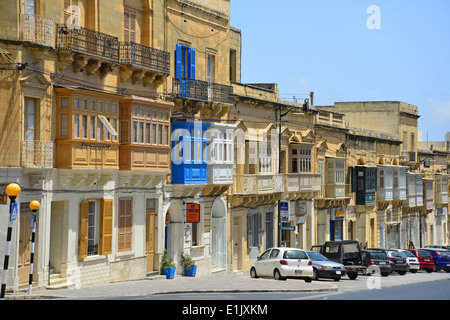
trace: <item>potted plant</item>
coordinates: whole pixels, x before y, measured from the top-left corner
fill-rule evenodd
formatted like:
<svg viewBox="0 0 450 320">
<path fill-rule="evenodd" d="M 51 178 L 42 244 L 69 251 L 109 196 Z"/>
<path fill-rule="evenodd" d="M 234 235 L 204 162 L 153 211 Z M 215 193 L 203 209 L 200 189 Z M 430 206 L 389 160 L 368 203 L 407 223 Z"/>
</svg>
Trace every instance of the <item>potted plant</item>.
<svg viewBox="0 0 450 320">
<path fill-rule="evenodd" d="M 181 256 L 181 263 L 184 269 L 184 275 L 190 277 L 195 277 L 197 269 L 197 266 L 196 266 L 194 261 L 190 255 L 182 253 Z"/>
<path fill-rule="evenodd" d="M 167 252 L 167 250 L 164 250 L 164 253 L 162 257 L 161 262 L 160 272 L 161 274 L 166 276 L 166 279 L 173 279 L 175 275 L 175 265 L 172 258 L 168 257 Z"/>
</svg>

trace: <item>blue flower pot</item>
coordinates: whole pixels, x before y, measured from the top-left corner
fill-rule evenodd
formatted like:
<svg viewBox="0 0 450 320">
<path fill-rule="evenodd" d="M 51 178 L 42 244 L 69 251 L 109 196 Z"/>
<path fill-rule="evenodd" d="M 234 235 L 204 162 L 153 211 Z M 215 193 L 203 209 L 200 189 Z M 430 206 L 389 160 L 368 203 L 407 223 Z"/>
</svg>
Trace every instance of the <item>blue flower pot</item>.
<svg viewBox="0 0 450 320">
<path fill-rule="evenodd" d="M 195 277 L 197 269 L 197 266 L 195 265 L 184 269 L 184 275 L 190 277 Z"/>
<path fill-rule="evenodd" d="M 176 268 L 174 267 L 172 268 L 167 268 L 163 269 L 162 275 L 165 275 L 166 277 L 166 279 L 173 279 L 175 275 L 175 270 Z"/>
</svg>

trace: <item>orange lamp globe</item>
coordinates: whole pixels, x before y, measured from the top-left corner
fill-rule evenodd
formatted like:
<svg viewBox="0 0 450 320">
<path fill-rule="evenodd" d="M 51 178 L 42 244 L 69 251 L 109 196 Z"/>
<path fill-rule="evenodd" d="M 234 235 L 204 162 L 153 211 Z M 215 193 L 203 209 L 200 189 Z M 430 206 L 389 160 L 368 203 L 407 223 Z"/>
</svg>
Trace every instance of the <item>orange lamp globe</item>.
<svg viewBox="0 0 450 320">
<path fill-rule="evenodd" d="M 37 201 L 32 201 L 29 206 L 31 210 L 38 210 L 40 206 L 40 203 Z"/>
<path fill-rule="evenodd" d="M 6 187 L 6 191 L 7 195 L 11 197 L 15 197 L 19 195 L 21 191 L 21 189 L 19 185 L 15 183 L 11 183 Z"/>
</svg>

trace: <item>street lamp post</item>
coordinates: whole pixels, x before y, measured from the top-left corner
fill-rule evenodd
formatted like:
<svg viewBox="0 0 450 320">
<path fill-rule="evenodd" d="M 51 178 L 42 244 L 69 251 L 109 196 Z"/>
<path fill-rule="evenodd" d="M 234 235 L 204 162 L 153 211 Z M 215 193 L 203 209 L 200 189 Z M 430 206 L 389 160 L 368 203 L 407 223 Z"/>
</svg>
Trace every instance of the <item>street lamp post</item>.
<svg viewBox="0 0 450 320">
<path fill-rule="evenodd" d="M 15 183 L 10 183 L 6 188 L 6 192 L 10 199 L 10 207 L 9 211 L 10 215 L 8 225 L 6 248 L 4 260 L 3 279 L 1 288 L 0 299 L 4 299 L 6 290 L 8 270 L 9 261 L 9 257 L 11 248 L 12 226 L 17 217 L 17 208 L 16 197 L 20 194 L 21 190 L 20 186 Z"/>
<path fill-rule="evenodd" d="M 33 215 L 32 213 L 30 224 L 30 228 L 32 229 L 32 238 L 31 251 L 30 264 L 29 285 L 28 294 L 32 294 L 32 287 L 33 275 L 34 265 L 33 263 L 34 259 L 35 241 L 36 221 L 36 214 L 41 204 L 37 201 L 32 201 L 29 206 L 32 211 Z"/>
</svg>

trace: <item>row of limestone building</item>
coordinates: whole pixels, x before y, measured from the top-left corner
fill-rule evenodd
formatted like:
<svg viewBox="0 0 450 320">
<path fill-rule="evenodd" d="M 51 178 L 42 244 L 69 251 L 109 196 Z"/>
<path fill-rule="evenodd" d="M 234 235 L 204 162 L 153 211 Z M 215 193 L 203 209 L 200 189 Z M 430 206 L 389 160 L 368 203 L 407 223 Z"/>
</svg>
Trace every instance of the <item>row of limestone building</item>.
<svg viewBox="0 0 450 320">
<path fill-rule="evenodd" d="M 449 141 L 421 143 L 418 128 L 418 108 L 407 103 L 392 101 L 360 102 L 337 102 L 329 106 L 315 106 L 313 93 L 300 103 L 281 100 L 276 83 L 241 84 L 241 30 L 230 26 L 230 0 L 98 0 L 22 0 L 6 2 L 0 14 L 0 258 L 4 257 L 10 212 L 6 186 L 14 182 L 20 185 L 18 218 L 14 221 L 7 290 L 17 291 L 29 281 L 31 238 L 29 202 L 36 200 L 41 204 L 37 217 L 33 280 L 36 287 L 76 286 L 140 279 L 159 272 L 161 258 L 166 250 L 177 266 L 177 273 L 182 275 L 181 254 L 190 254 L 198 266 L 198 276 L 222 272 L 248 272 L 251 263 L 262 251 L 273 246 L 288 246 L 306 249 L 329 240 L 355 239 L 364 247 L 418 247 L 433 243 L 448 243 L 448 187 Z"/>
</svg>

